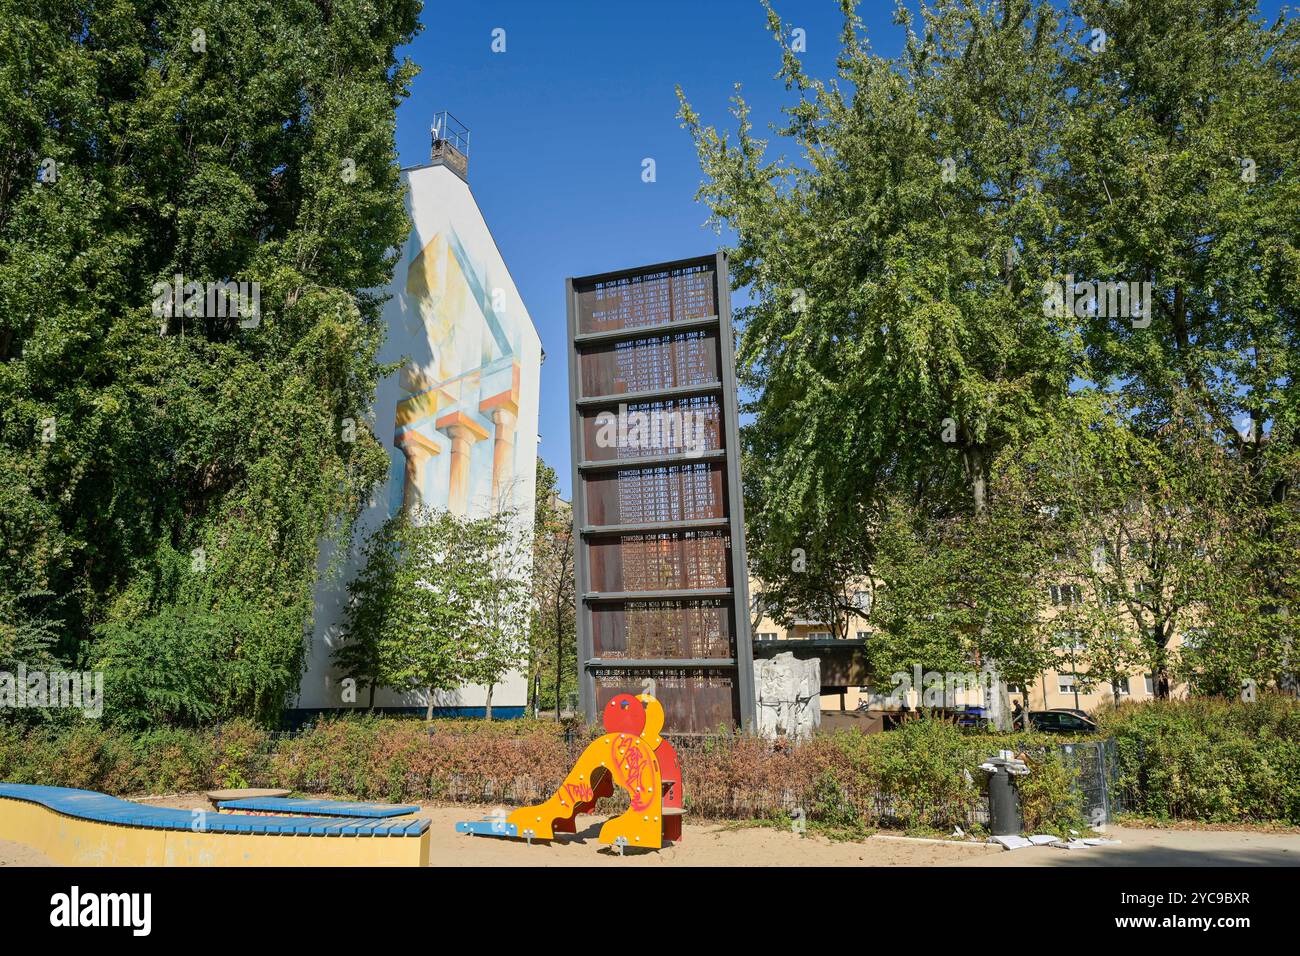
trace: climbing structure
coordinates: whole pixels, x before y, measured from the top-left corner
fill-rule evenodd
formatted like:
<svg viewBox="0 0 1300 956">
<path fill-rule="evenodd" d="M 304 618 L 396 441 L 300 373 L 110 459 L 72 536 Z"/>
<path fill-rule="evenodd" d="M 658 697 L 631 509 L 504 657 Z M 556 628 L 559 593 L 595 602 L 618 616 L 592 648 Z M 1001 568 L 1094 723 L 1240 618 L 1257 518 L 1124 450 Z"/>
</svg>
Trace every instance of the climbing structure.
<svg viewBox="0 0 1300 956">
<path fill-rule="evenodd" d="M 487 820 L 456 823 L 456 831 L 476 835 L 551 840 L 557 832 L 576 833 L 576 815 L 591 812 L 600 798 L 612 795 L 615 784 L 628 792 L 630 805 L 626 812 L 606 822 L 600 829 L 599 842 L 619 847 L 662 848 L 664 841 L 680 841 L 683 794 L 680 766 L 674 746 L 660 735 L 665 715 L 659 702 L 651 695 L 618 694 L 605 705 L 603 716 L 604 734 L 585 749 L 555 794 L 542 804 L 520 808 L 502 820 Z"/>
</svg>

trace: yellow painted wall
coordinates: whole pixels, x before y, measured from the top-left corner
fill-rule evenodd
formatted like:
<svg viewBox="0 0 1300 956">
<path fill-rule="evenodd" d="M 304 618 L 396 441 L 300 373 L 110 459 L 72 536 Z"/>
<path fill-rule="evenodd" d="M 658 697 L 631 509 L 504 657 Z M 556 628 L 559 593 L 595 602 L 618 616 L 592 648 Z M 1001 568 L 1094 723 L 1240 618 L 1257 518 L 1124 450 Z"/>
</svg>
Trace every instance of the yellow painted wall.
<svg viewBox="0 0 1300 956">
<path fill-rule="evenodd" d="M 0 838 L 29 845 L 61 865 L 81 866 L 427 866 L 429 858 L 429 831 L 417 837 L 353 837 L 295 836 L 275 834 L 237 834 L 168 830 L 101 823 L 62 815 L 37 804 L 0 797 Z"/>
</svg>

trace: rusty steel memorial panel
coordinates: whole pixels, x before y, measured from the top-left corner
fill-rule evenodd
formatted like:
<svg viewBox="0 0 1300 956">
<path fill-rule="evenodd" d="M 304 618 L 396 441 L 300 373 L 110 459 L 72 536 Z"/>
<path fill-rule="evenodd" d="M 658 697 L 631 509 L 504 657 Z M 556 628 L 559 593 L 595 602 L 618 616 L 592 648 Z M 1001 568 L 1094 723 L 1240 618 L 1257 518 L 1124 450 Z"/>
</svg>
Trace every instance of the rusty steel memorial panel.
<svg viewBox="0 0 1300 956">
<path fill-rule="evenodd" d="M 570 345 L 569 370 L 572 423 L 579 685 L 583 711 L 590 722 L 616 693 L 638 693 L 651 685 L 666 709 L 668 733 L 700 733 L 750 725 L 753 708 L 753 672 L 740 480 L 734 354 L 726 257 L 720 254 L 567 280 L 566 288 Z"/>
</svg>

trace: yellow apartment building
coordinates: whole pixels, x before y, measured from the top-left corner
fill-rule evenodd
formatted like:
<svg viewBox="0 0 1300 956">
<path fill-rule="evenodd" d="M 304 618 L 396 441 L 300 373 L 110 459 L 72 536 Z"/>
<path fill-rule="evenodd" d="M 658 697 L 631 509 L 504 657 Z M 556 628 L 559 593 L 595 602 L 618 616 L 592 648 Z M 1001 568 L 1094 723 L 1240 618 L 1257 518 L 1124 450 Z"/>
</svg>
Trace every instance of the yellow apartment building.
<svg viewBox="0 0 1300 956">
<path fill-rule="evenodd" d="M 865 648 L 870 641 L 885 639 L 871 624 L 873 595 L 869 586 L 855 592 L 853 602 L 861 611 L 849 616 L 845 637 L 839 637 L 827 623 L 810 619 L 797 619 L 787 628 L 762 612 L 762 582 L 750 579 L 756 653 L 764 647 L 798 648 L 805 642 L 823 651 L 840 649 L 849 653 L 854 648 Z M 1062 629 L 1055 647 L 1059 663 L 1055 669 L 1045 671 L 1029 686 L 1008 688 L 1012 708 L 1018 701 L 1026 710 L 1075 709 L 1090 713 L 1115 698 L 1110 684 L 1099 684 L 1086 688 L 1077 676 L 1087 668 L 1075 659 L 1074 640 L 1068 630 Z M 899 710 L 901 705 L 890 699 L 895 689 L 887 683 L 890 675 L 883 675 L 874 682 L 823 686 L 822 711 L 855 710 L 886 711 Z M 1118 688 L 1120 700 L 1145 700 L 1155 697 L 1153 675 L 1138 670 L 1128 675 Z M 1079 584 L 1046 584 L 1049 619 L 1057 616 L 1068 606 L 1083 599 Z M 912 709 L 920 705 L 918 690 L 911 690 L 900 696 Z M 980 705 L 975 693 L 958 693 L 957 704 Z M 1186 696 L 1186 684 L 1176 684 L 1172 689 L 1173 696 Z M 1176 635 L 1170 648 L 1181 646 L 1184 635 Z M 855 676 L 869 679 L 865 672 Z"/>
</svg>

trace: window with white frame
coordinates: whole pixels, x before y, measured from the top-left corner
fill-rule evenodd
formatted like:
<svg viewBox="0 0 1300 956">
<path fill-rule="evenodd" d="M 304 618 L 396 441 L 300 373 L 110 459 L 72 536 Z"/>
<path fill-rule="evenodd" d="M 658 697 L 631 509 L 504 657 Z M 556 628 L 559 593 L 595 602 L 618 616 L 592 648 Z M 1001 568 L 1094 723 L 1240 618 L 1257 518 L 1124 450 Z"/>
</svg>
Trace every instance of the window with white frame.
<svg viewBox="0 0 1300 956">
<path fill-rule="evenodd" d="M 856 590 L 853 595 L 853 604 L 862 614 L 866 614 L 870 612 L 872 605 L 872 596 L 869 590 Z"/>
<path fill-rule="evenodd" d="M 1078 688 L 1078 680 L 1077 675 L 1063 673 L 1058 675 L 1058 691 L 1062 694 L 1074 694 Z"/>
<path fill-rule="evenodd" d="M 1081 599 L 1081 589 L 1079 584 L 1054 584 L 1049 586 L 1050 599 L 1054 605 L 1070 605 L 1080 603 Z"/>
<path fill-rule="evenodd" d="M 1152 674 L 1144 674 L 1145 690 L 1146 694 L 1150 696 L 1154 695 L 1154 680 Z"/>
</svg>

